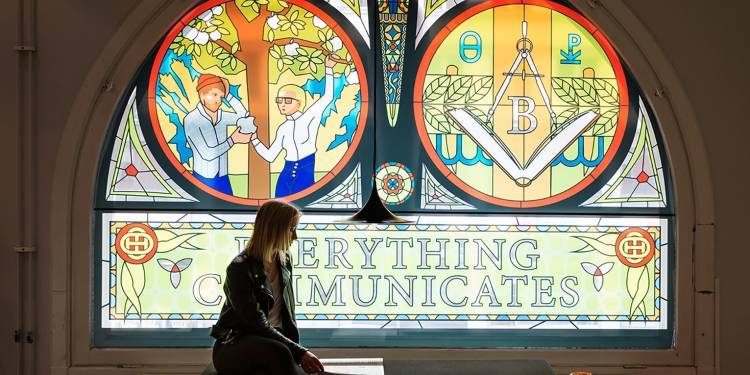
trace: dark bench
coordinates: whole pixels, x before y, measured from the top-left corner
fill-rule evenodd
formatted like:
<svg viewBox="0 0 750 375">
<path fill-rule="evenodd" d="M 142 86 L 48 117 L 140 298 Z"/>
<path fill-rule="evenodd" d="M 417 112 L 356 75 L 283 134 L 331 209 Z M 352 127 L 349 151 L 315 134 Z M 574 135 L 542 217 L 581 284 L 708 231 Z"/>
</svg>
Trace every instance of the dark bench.
<svg viewBox="0 0 750 375">
<path fill-rule="evenodd" d="M 439 375 L 451 375 L 455 374 L 470 375 L 554 375 L 554 372 L 546 361 L 538 359 L 510 359 L 506 360 L 384 360 L 384 375 L 418 375 L 422 374 Z M 209 364 L 200 375 L 218 375 L 213 364 Z M 321 360 L 326 363 L 326 359 Z"/>
</svg>

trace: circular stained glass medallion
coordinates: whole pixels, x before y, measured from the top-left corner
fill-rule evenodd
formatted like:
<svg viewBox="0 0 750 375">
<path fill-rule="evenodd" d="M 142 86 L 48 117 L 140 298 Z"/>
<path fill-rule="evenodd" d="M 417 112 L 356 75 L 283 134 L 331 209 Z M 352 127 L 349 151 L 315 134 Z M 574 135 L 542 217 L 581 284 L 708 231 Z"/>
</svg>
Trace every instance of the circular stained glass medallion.
<svg viewBox="0 0 750 375">
<path fill-rule="evenodd" d="M 148 106 L 156 138 L 170 162 L 189 181 L 203 191 L 227 201 L 247 205 L 259 205 L 271 198 L 299 199 L 308 195 L 333 179 L 352 157 L 362 136 L 367 110 L 367 84 L 362 62 L 353 43 L 342 28 L 330 17 L 311 3 L 302 0 L 238 1 L 215 0 L 199 5 L 174 25 L 157 52 L 149 79 Z"/>
<path fill-rule="evenodd" d="M 485 2 L 467 9 L 449 22 L 429 43 L 419 68 L 415 88 L 415 118 L 420 139 L 428 155 L 443 174 L 463 191 L 488 203 L 511 207 L 537 207 L 559 202 L 572 196 L 593 182 L 610 163 L 622 142 L 628 118 L 628 92 L 624 73 L 619 60 L 611 45 L 599 31 L 580 14 L 559 4 L 543 1 L 506 1 Z"/>
<path fill-rule="evenodd" d="M 414 190 L 415 179 L 412 173 L 405 165 L 395 162 L 381 164 L 375 171 L 374 180 L 379 196 L 384 203 L 395 206 L 401 204 L 410 198 Z"/>
</svg>

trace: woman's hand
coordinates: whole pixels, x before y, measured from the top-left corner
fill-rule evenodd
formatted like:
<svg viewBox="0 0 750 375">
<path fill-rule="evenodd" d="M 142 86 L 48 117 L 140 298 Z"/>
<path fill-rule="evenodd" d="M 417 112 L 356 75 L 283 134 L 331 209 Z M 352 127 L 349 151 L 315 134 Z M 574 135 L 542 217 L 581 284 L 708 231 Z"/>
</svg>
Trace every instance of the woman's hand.
<svg viewBox="0 0 750 375">
<path fill-rule="evenodd" d="M 319 359 L 312 353 L 310 351 L 306 351 L 300 360 L 300 364 L 303 370 L 307 373 L 311 374 L 316 373 L 323 372 L 324 370 L 323 366 Z"/>
</svg>

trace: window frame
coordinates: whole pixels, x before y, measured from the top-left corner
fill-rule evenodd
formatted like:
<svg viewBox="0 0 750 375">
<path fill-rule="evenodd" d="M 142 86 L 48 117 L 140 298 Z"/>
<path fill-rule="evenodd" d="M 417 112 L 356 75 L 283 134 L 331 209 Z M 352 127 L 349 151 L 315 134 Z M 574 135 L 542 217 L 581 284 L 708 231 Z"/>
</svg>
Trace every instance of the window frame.
<svg viewBox="0 0 750 375">
<path fill-rule="evenodd" d="M 500 356 L 505 358 L 542 357 L 555 364 L 587 363 L 596 365 L 651 364 L 692 365 L 695 346 L 693 276 L 693 249 L 697 244 L 696 256 L 713 258 L 713 250 L 710 232 L 696 239 L 692 234 L 696 224 L 705 226 L 711 223 L 710 203 L 695 198 L 689 172 L 693 167 L 680 143 L 682 130 L 672 104 L 667 101 L 652 100 L 666 146 L 671 146 L 669 157 L 675 182 L 673 188 L 675 197 L 676 225 L 671 228 L 675 236 L 675 251 L 681 254 L 676 260 L 675 336 L 678 340 L 674 349 L 662 350 L 610 350 L 497 349 L 318 349 L 322 356 L 356 355 L 395 358 L 427 359 L 438 355 L 459 359 L 476 359 Z M 78 155 L 67 167 L 76 171 L 75 177 L 55 176 L 68 182 L 70 194 L 59 204 L 69 208 L 70 220 L 55 224 L 55 218 L 65 217 L 65 211 L 52 214 L 53 232 L 69 239 L 70 275 L 64 267 L 56 267 L 53 273 L 53 305 L 58 309 L 70 298 L 70 336 L 53 333 L 53 338 L 65 348 L 70 347 L 72 365 L 144 364 L 160 365 L 185 364 L 185 354 L 189 356 L 189 364 L 205 364 L 210 354 L 210 349 L 91 349 L 87 340 L 75 340 L 74 337 L 90 337 L 91 299 L 92 225 L 94 185 L 101 148 L 107 128 L 95 125 L 108 122 L 123 90 L 95 93 L 96 103 L 87 113 L 73 116 L 69 123 L 76 120 L 85 125 L 78 134 L 82 140 L 80 151 L 66 147 L 65 151 Z M 109 49 L 125 51 L 121 55 L 110 50 L 106 51 L 109 65 L 97 67 L 91 74 L 113 82 L 127 82 L 141 63 L 144 48 L 135 43 L 125 48 L 116 44 L 135 39 L 155 42 L 163 32 L 161 25 L 167 24 L 185 9 L 185 5 L 171 0 L 160 3 L 139 5 L 131 14 L 124 26 L 110 42 Z M 642 55 L 620 22 L 598 13 L 586 16 L 595 20 L 605 29 L 622 31 L 611 36 L 614 45 L 635 57 Z M 647 63 L 639 60 L 635 69 L 645 75 L 639 82 L 645 91 L 663 90 L 654 74 L 648 74 Z M 694 272 L 703 283 L 711 271 L 699 266 Z M 613 6 L 626 20 L 631 14 L 622 9 L 623 4 L 617 3 Z M 52 318 L 64 327 L 67 315 Z M 75 106 L 80 108 L 90 101 L 80 97 Z M 89 95 L 97 92 L 94 86 L 82 89 Z M 575 1 L 579 10 L 586 11 L 583 1 Z M 698 216 L 694 203 L 702 204 Z M 689 109 L 689 104 L 683 102 L 676 105 Z M 706 324 L 704 315 L 700 324 Z"/>
</svg>

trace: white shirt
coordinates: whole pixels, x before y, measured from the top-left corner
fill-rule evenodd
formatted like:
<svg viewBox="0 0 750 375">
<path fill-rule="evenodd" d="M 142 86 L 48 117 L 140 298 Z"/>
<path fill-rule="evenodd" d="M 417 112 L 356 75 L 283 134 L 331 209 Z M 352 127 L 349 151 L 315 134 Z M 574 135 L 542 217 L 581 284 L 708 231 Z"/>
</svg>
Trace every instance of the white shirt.
<svg viewBox="0 0 750 375">
<path fill-rule="evenodd" d="M 227 135 L 227 126 L 236 124 L 239 119 L 249 115 L 246 109 L 240 101 L 230 93 L 225 97 L 235 113 L 225 112 L 220 109 L 217 112 L 217 123 L 213 123 L 202 103 L 198 104 L 196 108 L 185 117 L 184 124 L 185 134 L 189 145 L 193 152 L 193 171 L 207 178 L 212 178 L 227 175 L 228 171 L 228 160 L 227 153 L 234 143 Z"/>
<path fill-rule="evenodd" d="M 316 141 L 318 128 L 321 122 L 324 109 L 333 101 L 333 68 L 326 68 L 325 85 L 323 95 L 303 113 L 298 111 L 286 118 L 276 131 L 276 136 L 268 149 L 257 138 L 251 142 L 259 155 L 268 162 L 274 161 L 282 149 L 286 151 L 285 160 L 290 161 L 297 161 L 316 152 Z"/>
<path fill-rule="evenodd" d="M 268 314 L 268 322 L 274 327 L 279 327 L 283 328 L 282 311 L 284 307 L 284 302 L 281 276 L 280 274 L 278 260 L 274 259 L 275 260 L 269 263 L 264 261 L 264 268 L 267 275 L 266 284 L 266 288 L 270 288 L 270 290 L 274 299 L 274 302 Z"/>
</svg>

